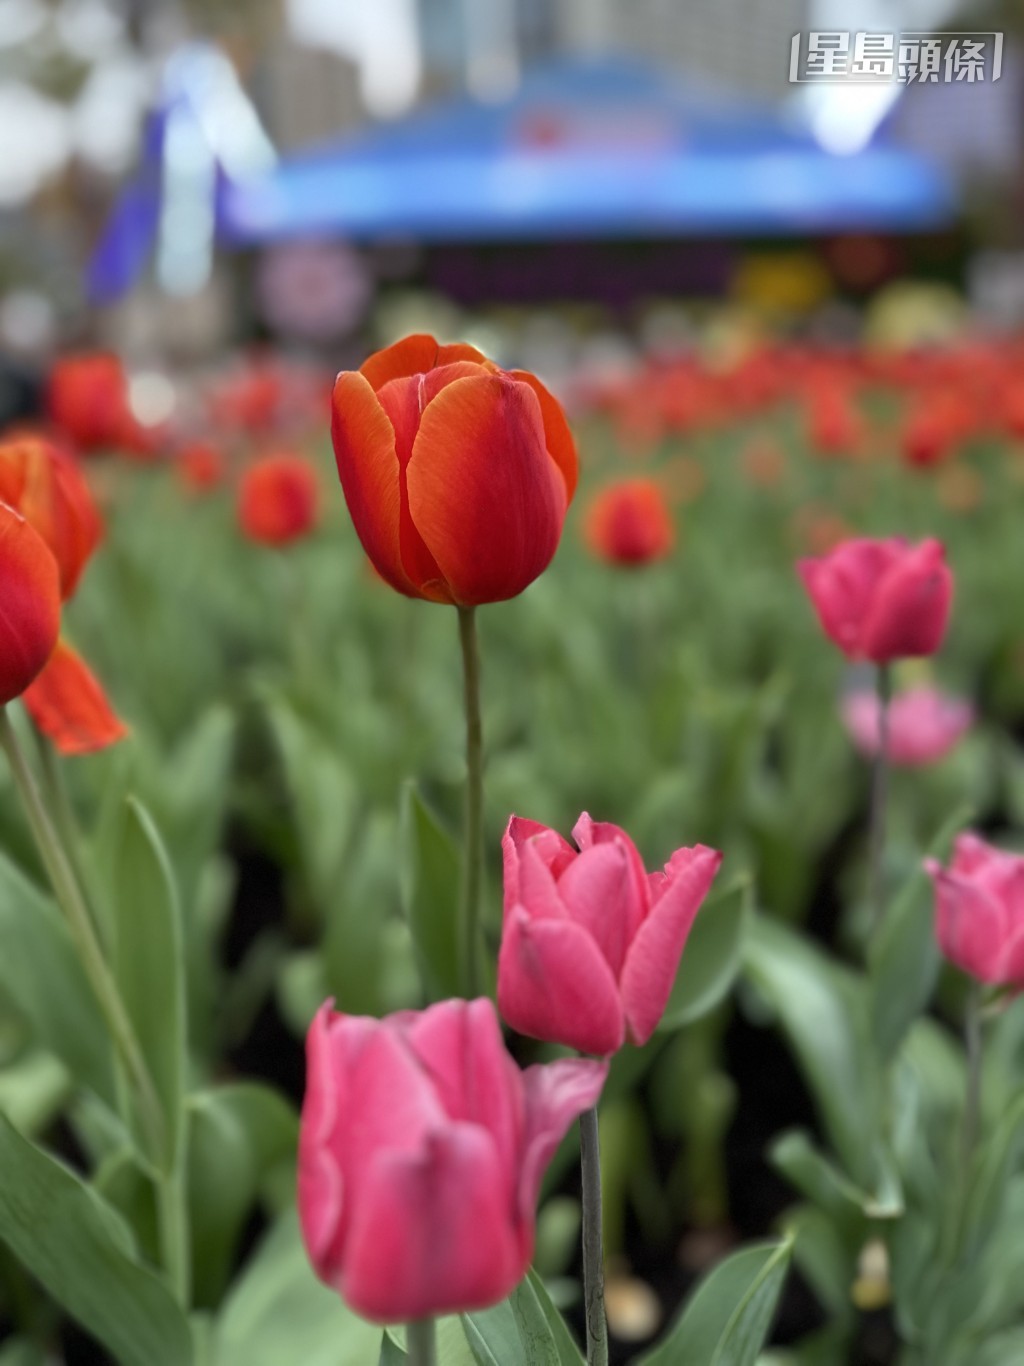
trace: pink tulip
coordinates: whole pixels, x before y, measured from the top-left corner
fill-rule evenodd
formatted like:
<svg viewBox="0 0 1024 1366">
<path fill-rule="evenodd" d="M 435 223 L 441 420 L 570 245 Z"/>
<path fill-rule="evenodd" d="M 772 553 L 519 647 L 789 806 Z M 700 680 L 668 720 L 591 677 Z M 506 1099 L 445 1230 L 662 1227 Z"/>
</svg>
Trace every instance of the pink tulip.
<svg viewBox="0 0 1024 1366">
<path fill-rule="evenodd" d="M 537 1198 L 543 1173 L 573 1119 L 597 1102 L 608 1064 L 572 1059 L 520 1071 L 506 1051 L 492 1002 L 449 1000 L 421 1012 L 404 1012 L 379 1020 L 334 1013 L 328 1001 L 316 1015 L 307 1038 L 307 1083 L 299 1140 L 298 1206 L 306 1248 L 316 1272 L 359 1313 L 378 1322 L 405 1321 L 492 1305 L 507 1296 L 525 1275 L 532 1256 Z"/>
<path fill-rule="evenodd" d="M 823 557 L 800 560 L 797 567 L 826 635 L 851 659 L 867 659 L 882 665 L 899 658 L 932 655 L 941 645 L 947 624 L 953 588 L 952 575 L 944 559 L 944 546 L 932 538 L 912 547 L 898 539 L 850 539 Z"/>
<path fill-rule="evenodd" d="M 949 697 L 930 687 L 917 687 L 895 696 L 889 703 L 887 756 L 893 764 L 907 766 L 927 765 L 945 757 L 970 727 L 974 718 L 973 708 L 962 700 Z M 880 706 L 877 694 L 869 689 L 850 693 L 842 703 L 842 715 L 846 728 L 857 748 L 867 757 L 874 757 L 880 749 Z"/>
<path fill-rule="evenodd" d="M 721 853 L 701 845 L 676 850 L 663 872 L 648 874 L 630 837 L 614 824 L 596 823 L 584 812 L 573 831 L 579 852 L 547 826 L 512 816 L 504 838 L 504 923 L 498 970 L 498 1003 L 505 1020 L 520 1033 L 602 1056 L 618 1050 L 628 1037 L 638 1046 L 650 1038 L 666 1006 L 688 934 L 720 864 Z"/>
<path fill-rule="evenodd" d="M 1024 990 L 1024 857 L 999 850 L 972 833 L 965 833 L 955 840 L 953 858 L 948 870 L 933 859 L 925 860 L 925 868 L 934 881 L 936 902 L 936 933 L 941 950 L 948 959 L 978 981 L 996 985 L 1011 985 Z"/>
</svg>

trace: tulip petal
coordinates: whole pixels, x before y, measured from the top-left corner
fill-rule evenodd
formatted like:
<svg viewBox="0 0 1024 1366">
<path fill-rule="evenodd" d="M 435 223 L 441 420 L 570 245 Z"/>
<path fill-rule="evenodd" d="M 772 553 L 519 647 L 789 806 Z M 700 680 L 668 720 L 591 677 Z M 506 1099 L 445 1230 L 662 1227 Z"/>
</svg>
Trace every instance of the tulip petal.
<svg viewBox="0 0 1024 1366">
<path fill-rule="evenodd" d="M 620 980 L 620 987 L 630 1038 L 640 1046 L 650 1038 L 665 1009 L 686 941 L 694 920 L 719 868 L 722 856 L 718 851 L 700 845 L 676 851 L 666 868 L 668 882 L 630 945 Z"/>
<path fill-rule="evenodd" d="M 126 727 L 113 710 L 101 685 L 78 653 L 65 640 L 60 640 L 45 667 L 23 695 L 23 703 L 40 731 L 48 736 L 62 754 L 69 756 L 91 753 L 105 748 L 124 738 L 128 733 Z"/>
<path fill-rule="evenodd" d="M 578 458 L 576 445 L 562 406 L 536 376 L 526 371 L 515 370 L 508 372 L 513 379 L 528 384 L 537 396 L 540 405 L 548 453 L 559 469 L 565 482 L 568 504 L 572 502 L 578 482 Z"/>
<path fill-rule="evenodd" d="M 530 387 L 495 374 L 458 380 L 444 388 L 424 410 L 407 473 L 409 504 L 413 522 L 443 573 L 453 599 L 466 607 L 516 596 L 545 569 L 556 551 L 567 504 L 563 479 L 547 455 L 539 403 Z"/>
<path fill-rule="evenodd" d="M 339 476 L 354 527 L 365 550 L 381 577 L 398 591 L 410 596 L 420 596 L 402 564 L 400 541 L 400 475 L 394 428 L 366 379 L 358 372 L 341 372 L 336 382 L 332 399 L 332 437 Z"/>
<path fill-rule="evenodd" d="M 944 560 L 944 547 L 937 540 L 926 540 L 913 550 L 905 553 L 886 573 L 878 584 L 862 629 L 861 648 L 869 659 L 882 663 L 898 658 L 930 655 L 938 649 L 945 633 L 953 591 L 952 575 Z"/>
<path fill-rule="evenodd" d="M 523 1105 L 518 1069 L 506 1050 L 494 1006 L 489 999 L 480 999 L 470 1002 L 456 1000 L 441 1002 L 416 1015 L 411 1022 L 408 1037 L 411 1048 L 429 1075 L 447 1115 L 451 1120 L 482 1125 L 492 1134 L 498 1152 L 504 1185 L 508 1186 L 516 1166 L 524 1124 Z"/>
<path fill-rule="evenodd" d="M 935 860 L 927 859 L 924 866 L 933 879 L 936 905 L 936 938 L 945 957 L 978 981 L 1001 985 L 1001 950 L 1010 927 L 1003 908 L 976 880 L 963 877 L 943 869 Z"/>
<path fill-rule="evenodd" d="M 581 852 L 559 880 L 557 894 L 573 921 L 585 929 L 600 949 L 617 981 L 621 972 L 629 940 L 631 903 L 636 898 L 628 852 L 619 841 L 593 846 Z M 533 913 L 533 902 L 524 896 L 524 903 Z"/>
<path fill-rule="evenodd" d="M 350 1307 L 376 1322 L 406 1321 L 489 1306 L 508 1295 L 526 1271 L 515 1211 L 508 1206 L 498 1153 L 487 1132 L 474 1125 L 448 1124 L 424 1136 L 414 1151 L 381 1151 L 366 1170 L 356 1204 L 340 1287 Z"/>
<path fill-rule="evenodd" d="M 485 356 L 475 348 L 467 344 L 440 345 L 430 334 L 414 334 L 370 356 L 359 370 L 374 390 L 378 390 L 388 381 L 413 375 L 424 374 L 437 367 L 459 361 L 473 361 L 479 363 L 487 363 Z"/>
<path fill-rule="evenodd" d="M 903 549 L 901 541 L 861 539 L 848 540 L 829 555 L 819 559 L 803 559 L 796 566 L 825 632 L 848 656 L 857 657 L 863 653 L 863 625 L 877 586 L 883 577 L 898 560 Z"/>
<path fill-rule="evenodd" d="M 526 1113 L 526 1131 L 520 1171 L 520 1210 L 523 1227 L 532 1230 L 542 1178 L 556 1150 L 574 1119 L 597 1104 L 608 1073 L 609 1062 L 589 1059 L 563 1059 L 548 1064 L 531 1066 L 523 1073 Z M 526 1257 L 533 1255 L 530 1247 Z"/>
<path fill-rule="evenodd" d="M 407 471 L 424 404 L 424 376 L 417 375 L 389 381 L 377 393 L 378 401 L 390 420 L 395 434 L 395 450 L 398 458 L 400 501 L 399 545 L 403 573 L 421 595 L 435 601 L 451 601 L 444 587 L 442 574 L 413 522 L 408 505 Z"/>
<path fill-rule="evenodd" d="M 619 845 L 626 853 L 632 873 L 633 893 L 627 909 L 626 920 L 626 941 L 631 940 L 645 917 L 650 904 L 649 881 L 642 858 L 630 836 L 620 827 L 610 822 L 594 822 L 588 812 L 582 812 L 572 832 L 573 837 L 580 849 L 585 852 L 590 847 L 607 844 Z"/>
<path fill-rule="evenodd" d="M 520 1033 L 602 1056 L 615 1051 L 624 1043 L 625 1025 L 617 984 L 610 968 L 590 934 L 571 920 L 542 919 L 534 922 L 522 907 L 513 910 L 505 922 L 498 964 L 498 1006 L 505 1021 Z"/>
<path fill-rule="evenodd" d="M 0 706 L 22 694 L 44 667 L 56 643 L 60 619 L 59 579 L 57 562 L 43 540 L 27 521 L 5 503 L 0 503 L 0 662 Z"/>
<path fill-rule="evenodd" d="M 577 851 L 557 832 L 539 823 L 512 815 L 502 840 L 503 864 L 504 913 L 507 914 L 518 903 L 530 904 L 522 888 L 524 852 L 528 846 L 531 850 L 527 879 L 531 898 L 540 895 L 552 914 L 560 913 L 551 898 L 557 898 L 555 882 L 564 870 L 577 856 Z M 536 863 L 542 864 L 542 870 L 537 870 Z"/>
</svg>

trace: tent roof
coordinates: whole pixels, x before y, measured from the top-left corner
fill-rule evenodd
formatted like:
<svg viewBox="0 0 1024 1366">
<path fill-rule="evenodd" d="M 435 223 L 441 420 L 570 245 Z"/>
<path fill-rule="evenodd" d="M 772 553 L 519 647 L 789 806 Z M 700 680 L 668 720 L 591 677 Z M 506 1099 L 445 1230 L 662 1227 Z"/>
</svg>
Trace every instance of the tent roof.
<svg viewBox="0 0 1024 1366">
<path fill-rule="evenodd" d="M 792 233 L 868 228 L 901 230 L 940 226 L 956 211 L 952 189 L 940 170 L 910 152 L 881 144 L 845 158 L 830 154 L 775 113 L 637 62 L 575 59 L 533 69 L 512 98 L 491 105 L 463 96 L 423 108 L 392 124 L 377 125 L 282 161 L 264 178 L 225 184 L 220 205 L 221 236 L 240 243 L 316 234 L 338 234 L 361 240 L 399 234 L 430 241 L 539 239 L 557 237 L 637 237 L 666 235 Z"/>
</svg>

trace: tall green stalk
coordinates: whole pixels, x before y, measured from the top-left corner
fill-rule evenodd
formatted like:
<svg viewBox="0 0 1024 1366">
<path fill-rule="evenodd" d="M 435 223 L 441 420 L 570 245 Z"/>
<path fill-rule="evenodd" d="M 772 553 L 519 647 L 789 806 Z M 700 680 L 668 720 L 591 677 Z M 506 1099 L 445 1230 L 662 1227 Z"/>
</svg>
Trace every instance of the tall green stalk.
<svg viewBox="0 0 1024 1366">
<path fill-rule="evenodd" d="M 472 998 L 480 994 L 480 910 L 483 868 L 483 744 L 480 699 L 480 664 L 475 609 L 458 607 L 458 616 L 463 666 L 467 776 L 464 815 L 463 868 L 460 912 L 461 976 L 467 995 Z"/>
<path fill-rule="evenodd" d="M 579 1120 L 582 1182 L 582 1248 L 587 1350 L 587 1366 L 608 1366 L 609 1354 L 608 1334 L 604 1298 L 604 1265 L 602 1215 L 602 1196 L 598 1112 L 596 1106 L 582 1113 Z"/>
</svg>

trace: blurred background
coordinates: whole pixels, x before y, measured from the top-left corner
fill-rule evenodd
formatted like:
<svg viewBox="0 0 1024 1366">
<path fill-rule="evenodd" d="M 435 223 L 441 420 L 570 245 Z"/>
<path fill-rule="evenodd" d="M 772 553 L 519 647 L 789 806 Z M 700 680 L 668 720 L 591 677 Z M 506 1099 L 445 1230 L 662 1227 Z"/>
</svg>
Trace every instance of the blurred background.
<svg viewBox="0 0 1024 1366">
<path fill-rule="evenodd" d="M 203 365 L 229 345 L 271 338 L 340 367 L 372 345 L 419 326 L 467 334 L 556 380 L 587 362 L 611 364 L 640 349 L 737 344 L 753 332 L 848 339 L 899 331 L 901 343 L 957 330 L 967 306 L 986 327 L 1014 328 L 1024 310 L 1021 225 L 1024 116 L 1020 21 L 1009 4 L 958 4 L 953 0 L 771 0 L 639 0 L 627 8 L 607 0 L 257 0 L 243 6 L 226 0 L 0 0 L 0 327 L 6 375 L 0 405 L 9 417 L 33 405 L 32 387 L 58 346 L 108 346 L 130 356 L 134 368 Z M 791 43 L 830 28 L 855 33 L 987 32 L 984 68 L 935 80 L 792 80 Z M 135 391 L 142 421 L 164 419 L 174 395 L 151 384 Z"/>
</svg>

